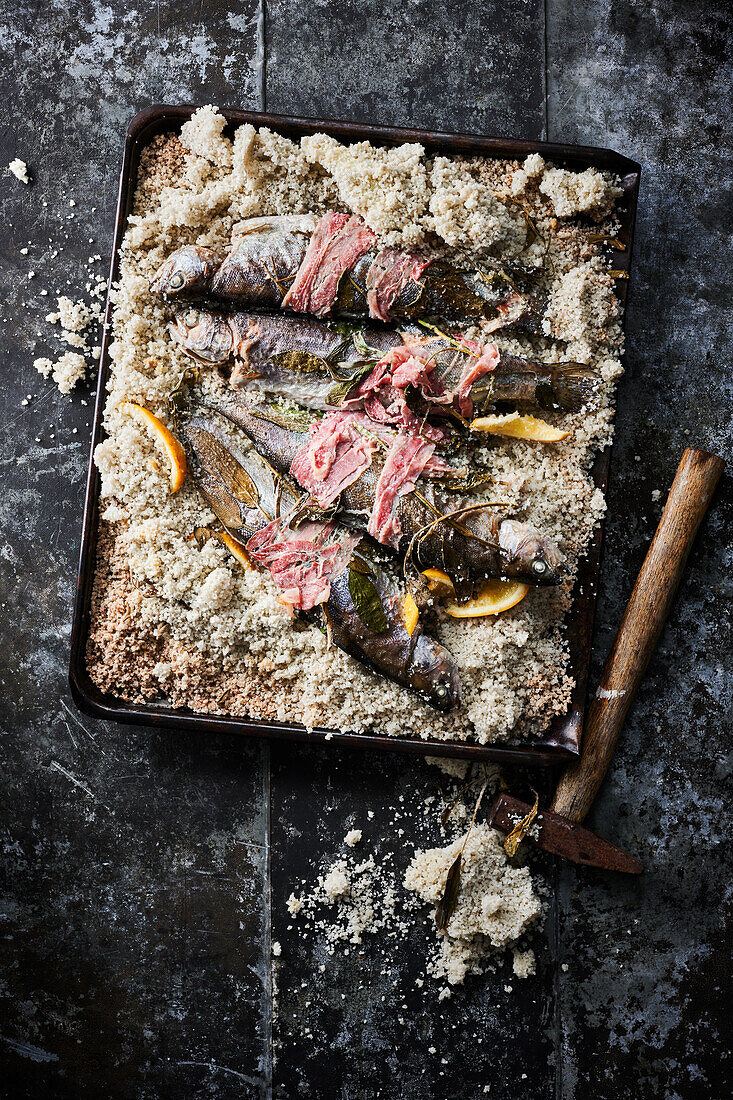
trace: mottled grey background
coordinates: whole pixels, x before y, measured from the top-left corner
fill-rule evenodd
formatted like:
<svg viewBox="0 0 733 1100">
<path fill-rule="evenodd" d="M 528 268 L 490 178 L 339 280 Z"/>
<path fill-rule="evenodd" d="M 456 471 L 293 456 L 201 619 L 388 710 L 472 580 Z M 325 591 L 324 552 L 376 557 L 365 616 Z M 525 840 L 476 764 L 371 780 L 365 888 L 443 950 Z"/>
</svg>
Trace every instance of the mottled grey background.
<svg viewBox="0 0 733 1100">
<path fill-rule="evenodd" d="M 591 822 L 645 861 L 642 881 L 613 880 L 565 866 L 547 870 L 552 906 L 538 944 L 539 976 L 519 985 L 507 970 L 472 983 L 439 1007 L 413 984 L 432 932 L 418 924 L 407 939 L 332 958 L 288 929 L 283 906 L 294 879 L 311 875 L 319 856 L 337 856 L 345 830 L 374 810 L 364 838 L 403 865 L 410 853 L 393 828 L 391 806 L 413 804 L 436 788 L 435 774 L 420 762 L 105 725 L 77 714 L 66 685 L 70 616 L 88 445 L 90 387 L 66 399 L 32 370 L 33 357 L 57 350 L 43 319 L 53 293 L 83 294 L 90 254 L 108 259 L 123 131 L 134 112 L 152 102 L 190 102 L 608 145 L 640 161 L 644 170 L 628 329 L 628 369 L 620 394 L 594 663 L 596 679 L 660 510 L 651 490 L 667 488 L 684 445 L 693 442 L 726 453 L 731 424 L 730 322 L 730 31 L 725 4 L 698 0 L 465 1 L 459 5 L 413 0 L 386 7 L 371 0 L 186 0 L 180 2 L 0 0 L 0 165 L 18 155 L 31 166 L 31 187 L 0 175 L 5 230 L 0 245 L 2 536 L 2 974 L 0 978 L 0 1094 L 10 1098 L 312 1097 L 477 1100 L 484 1095 L 515 1100 L 724 1097 L 729 1094 L 730 940 L 725 933 L 729 861 L 726 834 L 730 770 L 730 478 L 725 478 Z M 270 971 L 272 939 L 283 944 L 274 1017 Z M 415 824 L 420 843 L 436 839 Z"/>
</svg>

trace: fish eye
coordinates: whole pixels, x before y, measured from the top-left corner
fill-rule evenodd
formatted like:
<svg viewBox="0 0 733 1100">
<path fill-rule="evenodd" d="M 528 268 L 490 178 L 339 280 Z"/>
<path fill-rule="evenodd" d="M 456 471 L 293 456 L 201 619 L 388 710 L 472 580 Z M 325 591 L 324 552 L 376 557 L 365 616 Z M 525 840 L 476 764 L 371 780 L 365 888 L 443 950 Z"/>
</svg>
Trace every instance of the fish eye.
<svg viewBox="0 0 733 1100">
<path fill-rule="evenodd" d="M 447 690 L 446 686 L 442 684 L 438 684 L 436 687 L 436 694 L 441 698 L 447 695 Z"/>
<path fill-rule="evenodd" d="M 538 576 L 541 576 L 545 574 L 548 568 L 547 563 L 541 558 L 536 558 L 531 563 L 531 569 L 534 574 Z"/>
<path fill-rule="evenodd" d="M 190 327 L 194 327 L 198 322 L 199 319 L 198 314 L 195 310 L 189 310 L 185 315 L 183 319 L 185 324 Z"/>
<path fill-rule="evenodd" d="M 176 273 L 171 276 L 169 281 L 169 285 L 170 289 L 176 290 L 181 288 L 184 283 L 184 276 L 180 273 Z"/>
</svg>

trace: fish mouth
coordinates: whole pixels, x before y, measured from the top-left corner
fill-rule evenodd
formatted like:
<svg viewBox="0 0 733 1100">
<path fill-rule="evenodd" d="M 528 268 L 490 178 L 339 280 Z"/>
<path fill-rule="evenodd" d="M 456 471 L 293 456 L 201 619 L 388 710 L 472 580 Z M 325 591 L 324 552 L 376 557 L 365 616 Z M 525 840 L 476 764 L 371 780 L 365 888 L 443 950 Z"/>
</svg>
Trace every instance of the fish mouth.
<svg viewBox="0 0 733 1100">
<path fill-rule="evenodd" d="M 563 581 L 570 573 L 570 567 L 564 562 L 555 569 L 548 568 L 546 572 L 539 576 L 532 568 L 533 576 L 533 584 L 537 587 L 554 587 L 560 585 Z M 545 559 L 536 559 L 537 563 Z"/>
<path fill-rule="evenodd" d="M 523 580 L 537 587 L 558 586 L 571 571 L 567 560 L 555 543 L 529 525 L 519 521 L 508 519 L 502 522 L 499 531 L 499 544 L 506 563 L 506 576 Z"/>
<path fill-rule="evenodd" d="M 212 346 L 215 342 L 215 337 L 221 334 L 221 330 L 210 331 L 207 338 L 205 331 L 203 338 L 195 334 L 201 323 L 197 313 L 195 321 L 187 322 L 185 310 L 181 316 L 177 316 L 168 325 L 168 331 L 173 341 L 179 345 L 191 358 L 205 365 L 220 366 L 228 362 L 232 356 L 232 345 L 231 338 L 220 342 L 218 347 Z"/>
<path fill-rule="evenodd" d="M 436 682 L 430 695 L 430 701 L 440 712 L 447 713 L 460 709 L 462 700 L 459 676 L 456 668 L 445 672 L 440 679 Z"/>
<path fill-rule="evenodd" d="M 458 670 L 449 658 L 448 652 L 440 645 L 436 656 L 435 643 L 424 635 L 419 636 L 413 654 L 415 669 L 411 686 L 437 710 L 446 713 L 456 710 L 461 706 L 462 697 Z"/>
</svg>

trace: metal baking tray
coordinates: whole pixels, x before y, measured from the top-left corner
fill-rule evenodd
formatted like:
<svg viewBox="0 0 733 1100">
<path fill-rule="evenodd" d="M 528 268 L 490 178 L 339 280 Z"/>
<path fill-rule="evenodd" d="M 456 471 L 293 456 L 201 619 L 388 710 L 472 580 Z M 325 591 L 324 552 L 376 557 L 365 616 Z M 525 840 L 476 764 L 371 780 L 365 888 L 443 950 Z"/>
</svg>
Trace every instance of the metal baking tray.
<svg viewBox="0 0 733 1100">
<path fill-rule="evenodd" d="M 310 730 L 299 724 L 204 715 L 185 709 L 152 704 L 134 705 L 100 691 L 90 678 L 86 665 L 86 651 L 91 613 L 91 599 L 96 557 L 99 514 L 99 477 L 93 461 L 94 449 L 103 437 L 102 421 L 110 363 L 108 353 L 111 307 L 108 293 L 83 521 L 82 539 L 71 636 L 70 687 L 75 702 L 83 712 L 101 719 L 163 727 L 321 743 L 327 736 L 334 743 L 377 749 L 547 766 L 567 761 L 578 754 L 586 703 L 588 673 L 603 529 L 597 528 L 580 569 L 572 606 L 566 618 L 571 673 L 576 681 L 567 713 L 557 716 L 541 739 L 528 744 L 483 745 L 318 729 Z M 231 128 L 246 123 L 266 126 L 293 138 L 322 131 L 348 142 L 367 140 L 385 146 L 417 141 L 430 152 L 521 159 L 533 151 L 567 168 L 582 170 L 590 166 L 614 172 L 622 180 L 624 196 L 620 203 L 620 238 L 626 250 L 613 252 L 613 268 L 627 273 L 630 266 L 641 166 L 620 154 L 604 149 L 540 142 L 373 126 L 360 126 L 344 122 L 223 110 Z M 155 105 L 134 116 L 127 131 L 121 172 L 109 285 L 117 278 L 120 248 L 136 186 L 141 152 L 156 134 L 179 131 L 196 108 L 190 105 Z M 605 490 L 611 449 L 598 454 L 593 471 L 596 485 Z M 629 280 L 620 279 L 617 291 L 625 304 Z"/>
</svg>

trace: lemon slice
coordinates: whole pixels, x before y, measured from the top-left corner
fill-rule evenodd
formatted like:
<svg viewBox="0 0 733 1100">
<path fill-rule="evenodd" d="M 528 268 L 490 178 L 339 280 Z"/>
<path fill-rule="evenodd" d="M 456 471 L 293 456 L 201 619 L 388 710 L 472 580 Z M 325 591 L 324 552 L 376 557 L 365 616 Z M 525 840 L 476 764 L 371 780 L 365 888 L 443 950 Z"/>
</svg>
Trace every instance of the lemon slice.
<svg viewBox="0 0 733 1100">
<path fill-rule="evenodd" d="M 491 415 L 475 419 L 471 424 L 471 431 L 482 431 L 501 436 L 523 439 L 528 441 L 555 442 L 568 438 L 570 432 L 561 430 L 534 416 L 514 413 L 503 415 Z"/>
<path fill-rule="evenodd" d="M 165 452 L 170 465 L 170 485 L 171 493 L 178 491 L 183 485 L 186 474 L 186 460 L 185 453 L 181 444 L 159 418 L 144 407 L 134 402 L 124 402 L 120 407 L 122 411 L 130 415 L 140 424 L 150 429 L 155 440 Z"/>
<path fill-rule="evenodd" d="M 444 607 L 447 614 L 455 618 L 468 618 L 500 613 L 513 607 L 521 601 L 526 595 L 530 586 L 522 582 L 496 580 L 492 579 L 488 581 L 479 594 L 464 604 L 458 604 L 450 599 L 445 602 Z"/>
<path fill-rule="evenodd" d="M 431 568 L 422 572 L 422 576 L 426 578 L 430 590 L 436 597 L 440 597 L 454 595 L 454 586 L 449 576 L 444 572 L 438 569 Z"/>
<path fill-rule="evenodd" d="M 405 596 L 403 606 L 403 616 L 406 630 L 409 636 L 412 636 L 419 619 L 419 611 L 412 595 L 408 592 Z"/>
<path fill-rule="evenodd" d="M 222 542 L 244 569 L 249 570 L 253 568 L 243 545 L 226 531 L 222 531 L 217 534 L 218 539 Z"/>
</svg>

